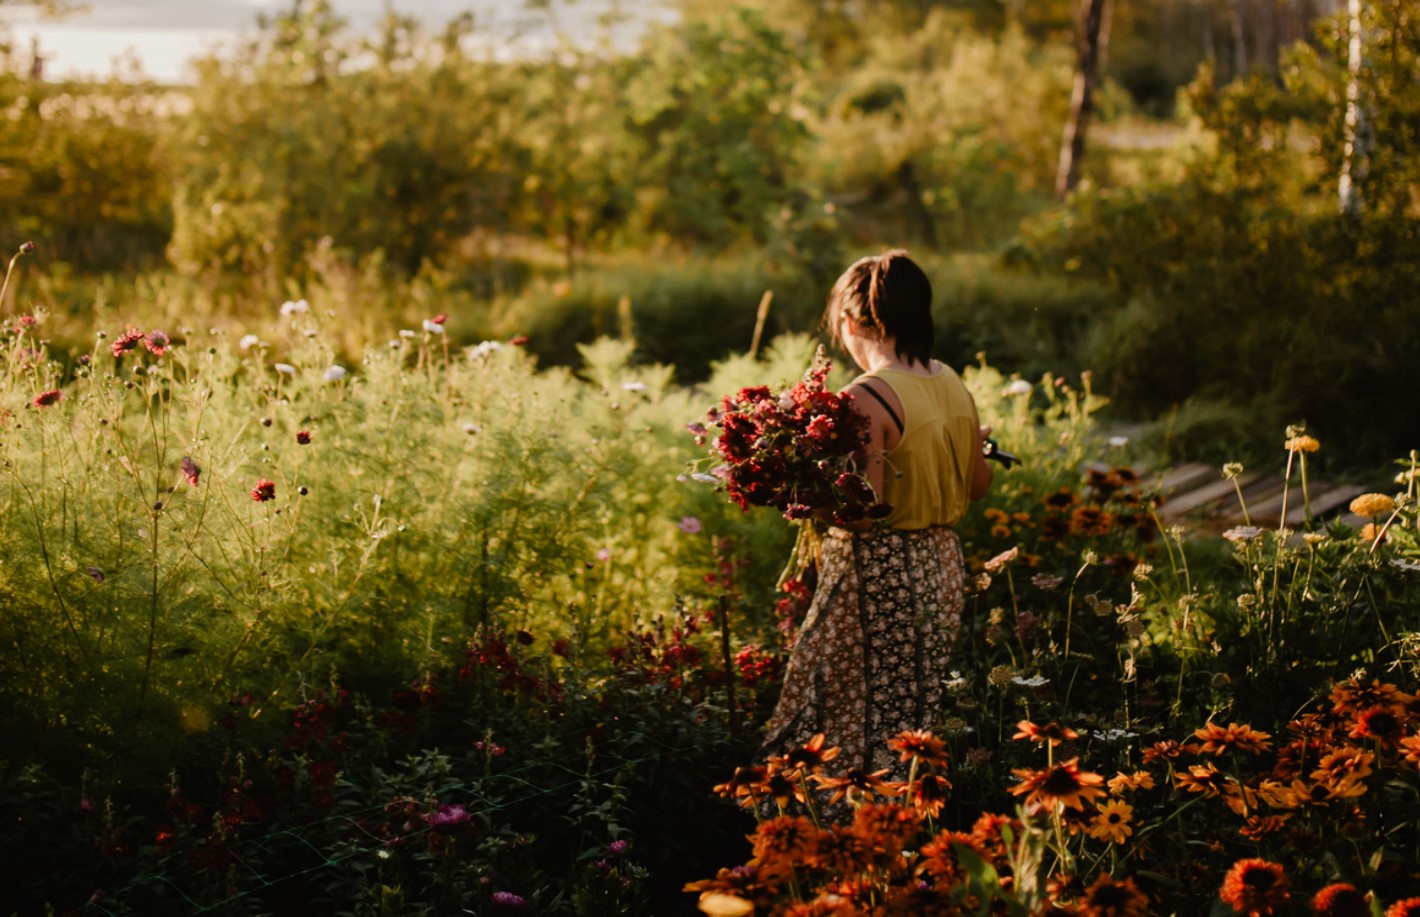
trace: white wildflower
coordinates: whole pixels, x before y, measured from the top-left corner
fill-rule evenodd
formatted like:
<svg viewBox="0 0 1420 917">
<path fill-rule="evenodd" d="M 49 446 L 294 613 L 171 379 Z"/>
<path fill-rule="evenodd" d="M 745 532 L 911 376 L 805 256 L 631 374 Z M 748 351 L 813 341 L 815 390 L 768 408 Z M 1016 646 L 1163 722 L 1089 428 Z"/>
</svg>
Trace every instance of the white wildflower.
<svg viewBox="0 0 1420 917">
<path fill-rule="evenodd" d="M 1104 741 L 1111 742 L 1121 741 L 1136 738 L 1139 733 L 1119 728 L 1110 728 L 1097 733 L 1097 736 Z"/>
<path fill-rule="evenodd" d="M 242 337 L 239 342 L 239 346 L 243 351 L 248 350 L 254 346 L 261 344 L 260 338 L 254 334 L 247 334 Z"/>
<path fill-rule="evenodd" d="M 1129 443 L 1129 437 L 1116 435 L 1109 438 L 1108 443 L 1111 447 L 1118 448 L 1122 448 Z"/>
<path fill-rule="evenodd" d="M 1032 384 L 1022 379 L 1015 379 L 1003 389 L 1002 394 L 1005 397 L 1021 396 L 1030 395 L 1033 390 Z"/>
<path fill-rule="evenodd" d="M 1039 675 L 1028 677 L 1016 676 L 1011 679 L 1012 683 L 1020 686 L 1034 688 L 1043 686 L 1050 683 L 1049 679 Z"/>
<path fill-rule="evenodd" d="M 401 338 L 407 338 L 411 339 L 417 337 L 417 332 L 410 329 L 400 329 L 398 333 Z"/>
<path fill-rule="evenodd" d="M 469 360 L 477 360 L 488 356 L 502 347 L 501 341 L 486 340 L 475 346 L 467 350 Z"/>
<path fill-rule="evenodd" d="M 290 316 L 309 312 L 310 308 L 309 303 L 304 299 L 291 301 L 289 300 L 281 304 L 280 311 L 281 316 Z"/>
<path fill-rule="evenodd" d="M 323 380 L 329 382 L 344 379 L 347 374 L 347 370 L 343 367 L 337 364 L 333 364 L 324 371 Z"/>
<path fill-rule="evenodd" d="M 648 390 L 646 383 L 638 381 L 634 381 L 621 384 L 622 389 L 631 392 L 644 392 Z"/>
<path fill-rule="evenodd" d="M 426 318 L 423 322 L 423 328 L 426 333 L 438 335 L 443 335 L 445 332 L 442 325 Z"/>
<path fill-rule="evenodd" d="M 274 363 L 274 369 L 279 373 L 290 376 L 294 376 L 298 373 L 295 367 L 286 363 Z"/>
<path fill-rule="evenodd" d="M 1231 542 L 1238 543 L 1248 542 L 1256 539 L 1262 534 L 1263 529 L 1256 526 L 1238 526 L 1227 530 L 1223 533 L 1223 537 Z"/>
</svg>

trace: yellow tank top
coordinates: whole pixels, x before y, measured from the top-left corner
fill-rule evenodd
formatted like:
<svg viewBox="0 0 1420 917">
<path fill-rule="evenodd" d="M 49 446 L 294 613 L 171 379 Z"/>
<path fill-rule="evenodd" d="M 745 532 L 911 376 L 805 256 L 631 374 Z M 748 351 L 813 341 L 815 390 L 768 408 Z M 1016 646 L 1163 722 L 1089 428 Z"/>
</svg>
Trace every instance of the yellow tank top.
<svg viewBox="0 0 1420 917">
<path fill-rule="evenodd" d="M 898 370 L 880 370 L 858 378 L 879 380 L 891 387 L 901 401 L 902 434 L 896 446 L 887 452 L 883 499 L 894 507 L 886 523 L 898 529 L 919 529 L 935 525 L 954 525 L 964 514 L 968 506 L 979 422 L 975 402 L 955 370 L 934 360 L 934 373 L 926 377 Z"/>
</svg>

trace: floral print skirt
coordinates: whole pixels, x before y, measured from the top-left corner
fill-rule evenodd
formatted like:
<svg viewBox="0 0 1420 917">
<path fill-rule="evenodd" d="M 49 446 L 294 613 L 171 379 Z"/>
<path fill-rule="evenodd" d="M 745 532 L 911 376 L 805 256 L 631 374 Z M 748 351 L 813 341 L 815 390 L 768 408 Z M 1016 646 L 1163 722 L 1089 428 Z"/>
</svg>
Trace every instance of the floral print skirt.
<svg viewBox="0 0 1420 917">
<path fill-rule="evenodd" d="M 825 747 L 838 746 L 842 752 L 826 769 L 839 775 L 858 768 L 870 773 L 887 768 L 890 779 L 905 779 L 906 774 L 886 742 L 904 729 L 939 729 L 953 645 L 960 627 L 965 600 L 964 564 L 958 536 L 946 527 L 917 530 L 889 529 L 858 533 L 832 527 L 824 539 L 818 563 L 818 585 L 793 649 L 778 705 L 769 722 L 761 755 L 783 754 L 824 732 Z"/>
</svg>

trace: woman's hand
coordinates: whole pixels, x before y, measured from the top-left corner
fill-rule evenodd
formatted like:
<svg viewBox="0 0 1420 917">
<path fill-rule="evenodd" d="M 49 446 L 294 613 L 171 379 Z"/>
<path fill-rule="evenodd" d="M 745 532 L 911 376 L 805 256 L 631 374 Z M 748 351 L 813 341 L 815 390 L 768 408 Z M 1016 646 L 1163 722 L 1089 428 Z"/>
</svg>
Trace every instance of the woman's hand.
<svg viewBox="0 0 1420 917">
<path fill-rule="evenodd" d="M 984 455 L 984 443 L 993 430 L 989 425 L 980 425 L 978 429 L 974 452 L 972 478 L 969 493 L 970 499 L 974 501 L 982 499 L 987 493 L 994 478 L 994 471 L 987 462 Z"/>
</svg>

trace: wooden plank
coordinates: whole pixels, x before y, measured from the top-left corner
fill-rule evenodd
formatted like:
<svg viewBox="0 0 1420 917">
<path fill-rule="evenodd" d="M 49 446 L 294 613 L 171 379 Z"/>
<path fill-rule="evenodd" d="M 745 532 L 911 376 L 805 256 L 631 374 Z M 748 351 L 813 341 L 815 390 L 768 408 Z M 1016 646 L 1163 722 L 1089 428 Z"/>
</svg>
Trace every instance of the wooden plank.
<svg viewBox="0 0 1420 917">
<path fill-rule="evenodd" d="M 1325 489 L 1315 494 L 1310 502 L 1311 515 L 1314 520 L 1322 518 L 1366 491 L 1365 487 L 1354 485 L 1343 485 L 1332 487 L 1324 484 Z M 1289 527 L 1296 527 L 1305 523 L 1307 506 L 1304 501 L 1288 512 L 1286 522 Z"/>
<path fill-rule="evenodd" d="M 1173 519 L 1193 511 L 1199 510 L 1234 494 L 1235 482 L 1229 479 L 1222 479 L 1180 495 L 1163 504 L 1160 508 L 1160 516 Z M 1259 479 L 1261 474 L 1242 474 L 1237 480 L 1237 486 L 1246 487 Z"/>
<path fill-rule="evenodd" d="M 1248 511 L 1248 516 L 1254 524 L 1269 525 L 1271 520 L 1280 517 L 1284 493 L 1290 506 L 1295 505 L 1297 488 L 1292 488 L 1289 493 L 1283 478 L 1275 476 L 1270 476 L 1243 491 L 1242 500 Z M 1237 506 L 1231 515 L 1240 522 L 1244 521 L 1241 506 Z"/>
<path fill-rule="evenodd" d="M 1191 463 L 1170 468 L 1165 472 L 1157 485 L 1157 489 L 1166 495 L 1178 491 L 1188 491 L 1220 477 L 1221 473 L 1217 467 L 1199 463 Z"/>
</svg>

